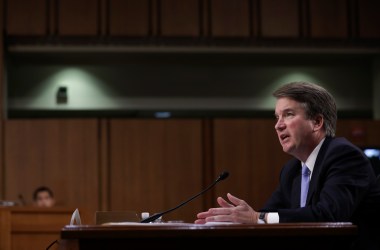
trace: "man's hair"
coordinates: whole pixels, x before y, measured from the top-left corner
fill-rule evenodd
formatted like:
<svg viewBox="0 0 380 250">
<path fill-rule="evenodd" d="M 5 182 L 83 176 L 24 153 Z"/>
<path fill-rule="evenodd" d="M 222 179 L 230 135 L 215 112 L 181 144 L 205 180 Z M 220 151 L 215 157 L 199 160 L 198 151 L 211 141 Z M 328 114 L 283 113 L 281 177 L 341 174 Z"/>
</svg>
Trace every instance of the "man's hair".
<svg viewBox="0 0 380 250">
<path fill-rule="evenodd" d="M 306 115 L 306 119 L 313 119 L 318 115 L 322 115 L 324 122 L 324 128 L 327 136 L 335 137 L 335 135 L 337 116 L 337 110 L 335 101 L 333 97 L 327 90 L 320 86 L 312 83 L 306 82 L 292 82 L 282 86 L 273 93 L 273 96 L 277 98 L 289 98 L 294 100 L 302 104 L 304 108 Z"/>
<path fill-rule="evenodd" d="M 38 197 L 38 194 L 42 192 L 48 192 L 50 196 L 51 197 L 53 198 L 54 197 L 53 193 L 51 189 L 45 186 L 41 186 L 39 187 L 34 191 L 33 196 L 33 200 L 36 201 Z"/>
</svg>

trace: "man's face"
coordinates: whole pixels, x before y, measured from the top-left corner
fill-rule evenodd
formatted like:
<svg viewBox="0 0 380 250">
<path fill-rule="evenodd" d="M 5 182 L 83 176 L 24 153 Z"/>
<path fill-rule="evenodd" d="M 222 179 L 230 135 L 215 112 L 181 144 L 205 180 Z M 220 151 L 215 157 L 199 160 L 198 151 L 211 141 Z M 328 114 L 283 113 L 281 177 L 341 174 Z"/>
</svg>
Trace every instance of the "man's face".
<svg viewBox="0 0 380 250">
<path fill-rule="evenodd" d="M 279 98 L 276 103 L 275 114 L 277 121 L 275 127 L 281 146 L 282 144 L 283 151 L 301 160 L 301 161 L 305 161 L 316 145 L 312 135 L 314 127 L 314 121 L 306 118 L 305 110 L 300 103 L 294 100 L 287 98 Z"/>
<path fill-rule="evenodd" d="M 36 206 L 41 207 L 50 207 L 54 206 L 54 199 L 50 196 L 49 192 L 45 191 L 43 191 L 38 193 L 37 198 L 35 202 L 36 202 Z"/>
</svg>

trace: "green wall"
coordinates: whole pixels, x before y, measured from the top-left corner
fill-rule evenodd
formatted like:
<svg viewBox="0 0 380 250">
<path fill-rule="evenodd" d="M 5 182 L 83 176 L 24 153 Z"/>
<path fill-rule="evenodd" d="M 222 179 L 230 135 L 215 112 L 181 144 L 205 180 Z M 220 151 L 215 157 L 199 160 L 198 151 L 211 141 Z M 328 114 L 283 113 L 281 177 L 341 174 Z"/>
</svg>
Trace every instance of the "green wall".
<svg viewBox="0 0 380 250">
<path fill-rule="evenodd" d="M 7 101 L 9 109 L 28 110 L 48 109 L 53 110 L 158 110 L 238 110 L 269 111 L 273 110 L 275 101 L 271 94 L 279 85 L 292 81 L 309 81 L 320 84 L 328 89 L 335 96 L 339 111 L 366 112 L 375 112 L 379 117 L 379 102 L 375 96 L 379 96 L 379 63 L 374 63 L 373 57 L 364 55 L 294 55 L 290 54 L 278 55 L 265 54 L 193 53 L 122 53 L 108 54 L 44 53 L 28 54 L 16 53 L 8 57 L 7 72 Z M 68 87 L 68 103 L 58 105 L 55 94 L 60 86 Z"/>
</svg>

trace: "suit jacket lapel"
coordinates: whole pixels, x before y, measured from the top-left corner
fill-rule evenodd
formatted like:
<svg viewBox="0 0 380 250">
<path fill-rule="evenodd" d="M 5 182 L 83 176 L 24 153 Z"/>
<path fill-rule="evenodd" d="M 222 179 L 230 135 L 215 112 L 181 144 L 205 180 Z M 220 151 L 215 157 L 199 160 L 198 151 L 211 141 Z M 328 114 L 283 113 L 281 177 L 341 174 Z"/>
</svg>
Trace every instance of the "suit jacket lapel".
<svg viewBox="0 0 380 250">
<path fill-rule="evenodd" d="M 311 179 L 309 186 L 306 204 L 310 204 L 310 200 L 311 200 L 316 190 L 317 185 L 322 166 L 324 156 L 328 147 L 328 146 L 332 139 L 331 137 L 326 137 L 326 138 L 321 147 L 316 160 L 313 171 Z"/>
<path fill-rule="evenodd" d="M 300 206 L 300 202 L 301 184 L 301 167 L 299 162 L 298 166 L 293 166 L 300 170 L 296 172 L 298 172 L 293 181 L 292 190 L 291 203 L 291 207 L 294 208 L 299 208 Z"/>
</svg>

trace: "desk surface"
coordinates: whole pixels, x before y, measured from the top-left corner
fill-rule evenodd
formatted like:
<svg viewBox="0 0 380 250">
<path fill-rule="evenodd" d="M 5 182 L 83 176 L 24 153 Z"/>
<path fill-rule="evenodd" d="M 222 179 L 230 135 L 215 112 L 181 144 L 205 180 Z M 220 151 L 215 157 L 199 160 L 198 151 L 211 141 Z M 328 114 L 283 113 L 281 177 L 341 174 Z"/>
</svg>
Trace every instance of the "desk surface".
<svg viewBox="0 0 380 250">
<path fill-rule="evenodd" d="M 334 235 L 357 235 L 357 227 L 349 223 L 291 223 L 269 224 L 221 224 L 201 225 L 186 223 L 172 223 L 150 224 L 141 224 L 129 223 L 131 224 L 96 225 L 65 226 L 61 231 L 61 239 L 68 239 L 93 238 L 144 238 L 148 237 L 152 238 L 171 237 L 185 236 L 218 237 L 232 236 L 236 235 L 241 236 L 297 236 Z"/>
<path fill-rule="evenodd" d="M 203 245 L 212 242 L 214 248 L 236 247 L 237 245 L 252 244 L 256 247 L 270 249 L 302 249 L 303 244 L 307 244 L 309 249 L 335 249 L 349 249 L 357 233 L 357 227 L 349 223 L 286 223 L 267 225 L 269 224 L 249 225 L 236 224 L 220 225 L 201 225 L 181 223 L 179 224 L 172 223 L 162 224 L 135 224 L 131 223 L 126 225 L 95 225 L 65 226 L 61 231 L 61 240 L 69 244 L 72 248 L 60 248 L 64 249 L 120 249 L 120 246 L 139 246 L 139 249 L 177 249 L 185 247 L 188 248 L 198 248 Z M 77 247 L 72 247 L 74 241 Z"/>
</svg>

